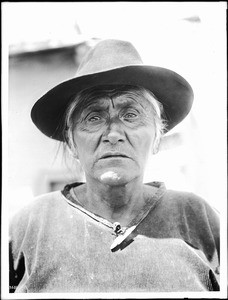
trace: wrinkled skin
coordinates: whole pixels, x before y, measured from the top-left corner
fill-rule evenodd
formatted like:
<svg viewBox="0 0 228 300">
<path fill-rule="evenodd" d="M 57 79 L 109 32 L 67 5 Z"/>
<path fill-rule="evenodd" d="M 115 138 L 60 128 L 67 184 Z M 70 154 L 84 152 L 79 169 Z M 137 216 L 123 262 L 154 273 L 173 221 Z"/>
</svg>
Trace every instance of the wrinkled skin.
<svg viewBox="0 0 228 300">
<path fill-rule="evenodd" d="M 112 222 L 120 222 L 122 226 L 126 226 L 139 212 L 148 198 L 155 193 L 155 189 L 143 184 L 143 179 L 144 171 L 148 156 L 156 143 L 155 126 L 151 104 L 144 99 L 137 101 L 125 95 L 121 95 L 113 99 L 107 98 L 103 98 L 91 103 L 85 107 L 80 116 L 75 115 L 75 127 L 73 136 L 76 146 L 76 154 L 85 172 L 86 184 L 80 186 L 75 189 L 75 194 L 83 206 L 94 213 L 99 215 Z"/>
<path fill-rule="evenodd" d="M 123 185 L 128 183 L 136 178 L 142 180 L 145 166 L 147 159 L 153 145 L 155 138 L 155 127 L 152 113 L 149 102 L 142 99 L 141 103 L 137 102 L 133 99 L 127 97 L 123 95 L 113 99 L 100 99 L 86 107 L 77 121 L 74 132 L 74 139 L 77 149 L 77 155 L 84 170 L 87 182 L 93 179 L 109 185 Z"/>
</svg>

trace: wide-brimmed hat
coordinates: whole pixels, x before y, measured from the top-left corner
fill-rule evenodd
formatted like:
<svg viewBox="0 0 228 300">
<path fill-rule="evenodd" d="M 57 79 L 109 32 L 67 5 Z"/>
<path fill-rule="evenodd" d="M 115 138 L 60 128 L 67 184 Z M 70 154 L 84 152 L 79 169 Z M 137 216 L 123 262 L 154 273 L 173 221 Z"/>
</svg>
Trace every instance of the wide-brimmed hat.
<svg viewBox="0 0 228 300">
<path fill-rule="evenodd" d="M 78 69 L 74 78 L 61 83 L 50 90 L 37 101 L 33 107 L 31 113 L 31 117 L 34 123 L 42 133 L 54 139 L 64 141 L 63 134 L 64 117 L 67 108 L 76 94 L 85 89 L 103 85 L 131 85 L 144 87 L 152 92 L 162 104 L 167 122 L 167 132 L 183 120 L 187 115 L 191 108 L 193 100 L 193 92 L 191 87 L 187 81 L 180 75 L 168 69 L 155 66 L 144 65 L 140 56 L 135 48 L 130 42 L 118 40 L 109 39 L 98 42 L 92 49 L 90 49 L 86 54 Z"/>
</svg>

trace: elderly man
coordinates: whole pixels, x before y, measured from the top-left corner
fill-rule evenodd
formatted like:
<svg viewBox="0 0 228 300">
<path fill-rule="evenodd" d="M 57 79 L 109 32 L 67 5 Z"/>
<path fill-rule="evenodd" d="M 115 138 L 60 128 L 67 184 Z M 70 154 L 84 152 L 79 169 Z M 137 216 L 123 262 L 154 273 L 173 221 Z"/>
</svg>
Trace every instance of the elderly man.
<svg viewBox="0 0 228 300">
<path fill-rule="evenodd" d="M 140 57 L 135 48 L 128 42 L 116 40 L 103 40 L 87 53 L 77 72 L 76 77 L 55 87 L 38 100 L 32 110 L 32 120 L 44 134 L 65 144 L 75 159 L 79 160 L 85 173 L 86 181 L 67 185 L 63 190 L 40 196 L 15 217 L 10 228 L 11 285 L 15 286 L 15 292 L 157 292 L 184 291 L 218 291 L 219 239 L 219 221 L 217 213 L 202 199 L 191 193 L 167 190 L 162 182 L 143 183 L 144 170 L 149 155 L 157 153 L 161 136 L 180 122 L 188 113 L 192 105 L 193 93 L 189 84 L 179 75 L 167 69 L 143 65 Z"/>
</svg>

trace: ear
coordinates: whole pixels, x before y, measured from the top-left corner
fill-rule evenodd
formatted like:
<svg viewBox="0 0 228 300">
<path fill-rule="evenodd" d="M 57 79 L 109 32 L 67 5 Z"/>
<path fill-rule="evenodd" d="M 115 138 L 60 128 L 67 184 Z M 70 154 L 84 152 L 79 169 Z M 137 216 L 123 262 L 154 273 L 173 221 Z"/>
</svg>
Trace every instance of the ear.
<svg viewBox="0 0 228 300">
<path fill-rule="evenodd" d="M 160 138 L 157 138 L 156 136 L 152 149 L 152 153 L 153 155 L 157 153 L 158 153 L 160 144 Z"/>
<path fill-rule="evenodd" d="M 75 148 L 72 154 L 72 155 L 75 159 L 79 160 L 78 152 L 77 152 L 76 148 Z"/>
<path fill-rule="evenodd" d="M 72 154 L 75 159 L 79 160 L 79 156 L 77 147 L 75 146 L 72 151 Z"/>
<path fill-rule="evenodd" d="M 69 154 L 74 158 L 79 160 L 78 150 L 76 145 L 69 145 L 68 143 L 67 147 Z"/>
</svg>

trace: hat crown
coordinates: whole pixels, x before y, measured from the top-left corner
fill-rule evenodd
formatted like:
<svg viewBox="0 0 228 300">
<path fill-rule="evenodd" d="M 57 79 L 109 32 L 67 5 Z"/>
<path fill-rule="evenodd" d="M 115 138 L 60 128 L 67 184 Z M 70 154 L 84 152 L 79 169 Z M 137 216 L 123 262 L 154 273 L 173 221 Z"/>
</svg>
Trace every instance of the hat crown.
<svg viewBox="0 0 228 300">
<path fill-rule="evenodd" d="M 61 83 L 50 90 L 37 101 L 32 108 L 31 115 L 34 124 L 46 135 L 60 141 L 65 141 L 64 133 L 66 128 L 64 120 L 66 111 L 70 104 L 77 94 L 86 89 L 102 85 L 125 85 L 140 86 L 145 88 L 152 92 L 163 105 L 165 114 L 167 119 L 167 132 L 184 119 L 191 109 L 194 95 L 191 87 L 185 79 L 173 71 L 163 68 L 152 66 L 144 65 L 139 54 L 130 42 L 110 39 L 101 41 L 88 51 L 79 67 L 75 77 Z"/>
<path fill-rule="evenodd" d="M 76 72 L 76 77 L 82 76 L 90 74 L 102 72 L 119 68 L 132 65 L 142 65 L 143 63 L 141 58 L 138 52 L 130 42 L 118 40 L 109 39 L 107 40 L 101 41 L 95 45 L 92 49 L 90 49 L 84 57 L 81 63 Z"/>
</svg>

